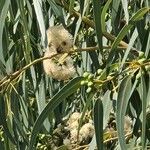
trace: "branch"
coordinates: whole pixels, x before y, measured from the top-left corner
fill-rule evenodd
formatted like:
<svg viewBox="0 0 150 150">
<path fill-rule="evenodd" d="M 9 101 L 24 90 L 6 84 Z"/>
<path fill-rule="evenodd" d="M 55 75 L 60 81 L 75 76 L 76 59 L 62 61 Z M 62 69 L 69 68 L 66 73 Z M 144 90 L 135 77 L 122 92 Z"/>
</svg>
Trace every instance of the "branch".
<svg viewBox="0 0 150 150">
<path fill-rule="evenodd" d="M 0 81 L 0 87 L 4 86 L 5 85 L 7 86 L 3 89 L 5 90 L 9 84 L 11 82 L 15 79 L 19 77 L 20 75 L 21 74 L 27 69 L 31 67 L 32 65 L 36 65 L 35 64 L 40 62 L 46 59 L 50 59 L 58 55 L 59 54 L 55 54 L 50 57 L 44 57 L 37 59 L 25 66 L 21 69 L 17 71 L 12 74 L 8 75 L 1 80 Z"/>
<path fill-rule="evenodd" d="M 31 67 L 31 66 L 36 64 L 46 59 L 50 59 L 60 54 L 55 54 L 50 57 L 45 57 L 39 58 L 33 61 L 27 65 L 25 66 L 21 69 L 17 71 L 12 74 L 6 76 L 1 80 L 0 81 L 0 87 L 4 86 L 5 84 L 6 86 L 15 79 L 19 77 L 20 75 L 21 74 L 27 69 Z M 70 54 L 77 52 L 88 51 L 93 51 L 98 50 L 98 47 L 87 47 L 85 48 L 79 48 L 69 52 L 67 53 Z M 111 46 L 103 46 L 103 49 L 111 49 Z M 127 48 L 125 47 L 123 47 L 120 46 L 117 48 L 122 50 Z"/>
</svg>

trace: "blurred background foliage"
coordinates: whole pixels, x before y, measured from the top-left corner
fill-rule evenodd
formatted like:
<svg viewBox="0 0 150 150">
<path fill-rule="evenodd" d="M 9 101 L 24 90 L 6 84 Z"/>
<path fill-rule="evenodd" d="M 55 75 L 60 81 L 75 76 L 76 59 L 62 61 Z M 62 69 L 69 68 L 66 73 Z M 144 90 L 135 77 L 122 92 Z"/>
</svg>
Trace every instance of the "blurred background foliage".
<svg viewBox="0 0 150 150">
<path fill-rule="evenodd" d="M 62 122 L 62 118 L 67 118 L 74 112 L 78 112 L 82 113 L 80 125 L 87 111 L 90 112 L 95 128 L 95 135 L 92 140 L 86 148 L 93 150 L 94 148 L 101 149 L 148 149 L 150 142 L 150 60 L 150 4 L 148 0 L 100 0 L 67 0 L 1 0 L 0 3 L 0 101 L 0 149 L 22 149 L 49 149 L 50 141 L 49 139 L 57 125 Z M 61 24 L 74 36 L 75 53 L 73 55 L 74 63 L 77 72 L 76 77 L 69 81 L 63 82 L 57 81 L 45 75 L 42 65 L 42 58 L 47 44 L 46 29 L 50 26 L 58 25 Z M 103 134 L 109 122 L 111 113 L 113 113 L 117 130 L 117 134 L 113 137 L 111 132 Z M 129 116 L 132 121 L 132 127 L 131 132 L 127 135 L 123 132 L 124 128 L 124 120 L 125 116 Z M 66 147 L 61 147 L 58 149 L 63 149 Z"/>
</svg>

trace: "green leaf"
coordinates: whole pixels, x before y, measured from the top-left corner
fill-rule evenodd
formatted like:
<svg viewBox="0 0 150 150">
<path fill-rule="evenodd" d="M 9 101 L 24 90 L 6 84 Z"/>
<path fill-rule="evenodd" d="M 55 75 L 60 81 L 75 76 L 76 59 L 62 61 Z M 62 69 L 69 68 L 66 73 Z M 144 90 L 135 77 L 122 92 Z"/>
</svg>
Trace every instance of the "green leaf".
<svg viewBox="0 0 150 150">
<path fill-rule="evenodd" d="M 116 52 L 115 50 L 121 41 L 127 34 L 129 30 L 131 30 L 134 25 L 135 22 L 140 20 L 149 10 L 150 9 L 146 7 L 144 8 L 143 8 L 136 12 L 136 14 L 129 20 L 129 24 L 125 25 L 121 30 L 116 38 L 113 43 L 112 46 L 108 59 L 108 64 L 111 64 L 113 60 L 113 58 Z"/>
<path fill-rule="evenodd" d="M 118 135 L 120 146 L 122 150 L 126 150 L 127 149 L 125 140 L 124 129 L 124 119 L 128 103 L 129 100 L 131 96 L 131 91 L 132 87 L 130 86 L 132 86 L 131 81 L 131 76 L 128 76 L 124 78 L 121 83 L 119 87 L 118 95 L 117 100 L 117 106 L 116 119 L 116 123 L 117 127 Z"/>
<path fill-rule="evenodd" d="M 119 12 L 120 0 L 113 0 L 112 3 L 111 11 L 112 11 L 111 13 L 112 19 L 111 18 L 112 28 L 114 32 L 115 34 L 116 32 L 118 27 L 116 25 L 116 20 L 118 20 L 117 18 L 119 14 L 120 10 Z M 117 22 L 118 22 L 119 21 L 117 21 Z"/>
<path fill-rule="evenodd" d="M 19 134 L 18 137 L 19 139 L 19 136 L 22 136 L 23 140 L 26 145 L 28 144 L 28 136 L 27 136 L 25 131 L 24 131 L 22 122 L 20 120 L 19 121 L 15 115 L 14 118 L 14 124 L 17 128 L 18 132 L 20 135 Z"/>
<path fill-rule="evenodd" d="M 44 20 L 42 6 L 42 1 L 37 0 L 33 0 L 34 9 L 35 9 L 36 16 L 39 26 L 40 31 L 41 33 L 42 41 L 42 45 L 46 47 L 45 42 L 46 44 L 45 40 L 46 42 L 46 33 L 45 35 L 46 32 Z"/>
<path fill-rule="evenodd" d="M 102 98 L 103 108 L 103 129 L 105 129 L 107 125 L 111 110 L 112 110 L 112 102 L 110 98 L 111 91 L 108 90 L 108 92 L 107 90 Z M 89 145 L 89 150 L 93 150 L 93 147 L 96 147 L 96 139 L 94 135 L 91 142 Z"/>
<path fill-rule="evenodd" d="M 69 11 L 69 12 L 71 15 L 74 8 L 74 6 L 75 0 L 70 0 Z"/>
<path fill-rule="evenodd" d="M 104 128 L 106 128 L 108 122 L 109 116 L 110 118 L 110 113 L 112 109 L 113 105 L 112 107 L 113 104 L 112 103 L 111 97 L 110 99 L 111 91 L 107 90 L 109 91 L 106 91 L 106 92 L 102 98 L 103 108 L 104 111 L 103 112 L 104 115 L 103 116 L 104 120 L 103 118 L 104 122 L 103 125 L 104 123 Z"/>
<path fill-rule="evenodd" d="M 125 17 L 126 22 L 128 23 L 129 19 L 129 14 L 128 5 L 129 5 L 127 0 L 121 0 L 122 2 L 122 6 L 124 11 Z"/>
<path fill-rule="evenodd" d="M 91 60 L 92 61 L 95 68 L 97 71 L 100 67 L 100 64 L 98 59 L 99 57 L 96 51 L 91 51 L 93 52 L 89 52 L 89 53 Z"/>
<path fill-rule="evenodd" d="M 66 98 L 73 93 L 80 87 L 80 83 L 83 78 L 82 77 L 78 77 L 72 80 L 65 86 L 55 95 L 54 96 L 49 102 L 45 108 L 43 110 L 37 119 L 35 123 L 32 131 L 31 138 L 29 145 L 28 150 L 32 150 L 35 143 L 36 137 L 36 136 L 38 133 L 44 120 L 48 117 L 48 115 L 52 113 L 55 108 Z"/>
<path fill-rule="evenodd" d="M 146 113 L 147 99 L 146 101 L 147 97 L 147 90 L 145 80 L 143 74 L 140 78 L 139 90 L 139 94 L 142 102 L 142 139 L 141 137 L 142 145 L 142 149 L 145 149 L 146 145 L 146 137 L 145 135 L 146 131 L 145 133 L 146 129 Z M 142 71 L 141 69 L 140 71 Z"/>
<path fill-rule="evenodd" d="M 3 52 L 3 46 L 2 41 L 3 37 L 2 39 L 3 35 L 3 30 L 5 22 L 5 21 L 9 7 L 10 3 L 10 0 L 6 0 L 5 3 L 3 1 L 3 5 L 4 3 L 2 10 L 0 12 L 1 12 L 0 15 L 0 19 L 1 23 L 0 28 L 0 59 L 3 64 L 5 64 L 5 62 Z"/>
<path fill-rule="evenodd" d="M 96 137 L 97 147 L 98 150 L 103 150 L 103 104 L 101 100 L 99 99 L 97 99 L 95 103 L 94 110 L 94 124 Z"/>
<path fill-rule="evenodd" d="M 112 50 L 113 50 L 117 47 L 120 42 L 127 34 L 130 29 L 134 26 L 133 22 L 139 21 L 149 10 L 150 9 L 146 7 L 144 8 L 143 8 L 136 12 L 136 14 L 129 20 L 129 24 L 124 26 L 120 32 L 119 33 L 117 37 L 113 43 L 112 46 Z"/>
<path fill-rule="evenodd" d="M 39 115 L 45 107 L 46 105 L 46 101 L 45 100 L 46 96 L 45 93 L 46 95 L 45 89 L 44 82 L 43 78 L 42 78 L 39 85 L 39 90 L 36 91 L 36 97 L 38 109 Z M 43 124 L 44 124 L 44 128 L 45 127 L 48 132 L 50 128 L 50 124 L 48 118 L 46 118 Z"/>
<path fill-rule="evenodd" d="M 26 8 L 25 10 L 26 1 L 24 1 L 16 0 L 17 5 L 20 13 L 20 22 L 23 28 L 23 35 L 22 39 L 23 37 L 24 47 L 25 45 L 23 52 L 24 50 L 24 56 L 27 63 L 29 63 L 31 60 L 30 53 L 32 50 L 32 48 L 30 38 L 30 32 L 27 19 L 26 14 Z"/>
<path fill-rule="evenodd" d="M 129 25 L 125 25 L 119 33 L 112 45 L 112 50 L 111 51 L 115 49 L 119 44 L 122 39 L 126 36 L 128 32 L 133 26 L 132 24 L 127 24 Z"/>
<path fill-rule="evenodd" d="M 95 22 L 96 33 L 98 42 L 98 45 L 101 52 L 102 49 L 102 44 L 103 46 L 102 41 L 102 32 L 101 17 L 101 2 L 98 0 L 93 0 L 93 10 Z"/>
<path fill-rule="evenodd" d="M 65 24 L 63 11 L 62 11 L 61 7 L 56 4 L 54 0 L 48 0 L 49 4 L 50 4 L 51 8 L 56 16 L 60 19 L 61 23 Z"/>
<path fill-rule="evenodd" d="M 101 20 L 102 32 L 105 32 L 106 23 L 105 22 L 105 18 L 106 14 L 111 2 L 112 2 L 112 0 L 108 0 L 105 5 L 102 11 L 101 16 Z"/>
<path fill-rule="evenodd" d="M 88 11 L 89 7 L 89 0 L 87 0 L 83 2 L 80 1 L 80 7 L 82 2 L 83 6 L 82 5 L 83 9 L 81 8 L 80 12 L 81 11 L 82 12 L 77 21 L 76 25 L 75 26 L 74 39 L 74 44 L 75 42 L 77 37 L 82 23 L 82 16 L 85 16 L 87 11 Z"/>
<path fill-rule="evenodd" d="M 150 57 L 150 47 L 149 49 L 150 45 L 150 33 L 149 35 L 150 31 L 150 26 L 148 30 L 147 28 L 146 35 L 145 34 L 144 39 L 142 45 L 142 51 L 145 51 L 145 55 L 147 59 L 148 58 Z"/>
<path fill-rule="evenodd" d="M 123 66 L 126 60 L 127 59 L 131 49 L 133 47 L 134 43 L 138 36 L 138 34 L 137 29 L 135 29 L 130 39 L 130 41 L 126 50 L 123 57 L 120 68 L 123 69 Z"/>
<path fill-rule="evenodd" d="M 145 7 L 143 8 L 142 8 L 136 12 L 134 16 L 130 18 L 132 19 L 129 20 L 129 23 L 131 23 L 141 20 L 143 17 L 150 9 L 149 7 Z"/>
<path fill-rule="evenodd" d="M 150 129 L 149 131 L 150 127 L 150 111 L 148 111 L 146 115 L 146 137 L 149 141 L 150 139 Z"/>
<path fill-rule="evenodd" d="M 1 105 L 0 112 L 0 123 L 3 127 L 4 132 L 9 140 L 10 140 L 15 146 L 17 142 L 16 141 L 14 137 L 14 134 L 13 136 L 9 129 L 7 123 L 6 119 L 7 120 L 8 119 L 5 112 L 6 112 L 5 108 L 4 95 L 0 94 L 0 107 Z"/>
</svg>

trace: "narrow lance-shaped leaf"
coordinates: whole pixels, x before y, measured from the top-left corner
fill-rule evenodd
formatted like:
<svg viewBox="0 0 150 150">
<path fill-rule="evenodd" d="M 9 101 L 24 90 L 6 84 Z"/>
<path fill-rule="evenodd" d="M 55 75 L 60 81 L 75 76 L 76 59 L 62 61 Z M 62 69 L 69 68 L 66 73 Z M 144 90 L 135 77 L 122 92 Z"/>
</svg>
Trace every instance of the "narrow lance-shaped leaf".
<svg viewBox="0 0 150 150">
<path fill-rule="evenodd" d="M 112 0 L 108 0 L 105 5 L 102 11 L 101 18 L 101 19 L 102 32 L 105 32 L 106 23 L 105 22 L 105 18 L 106 14 L 111 2 L 112 2 Z"/>
<path fill-rule="evenodd" d="M 112 50 L 116 48 L 120 42 L 128 32 L 134 25 L 134 22 L 141 20 L 144 15 L 149 11 L 149 8 L 145 7 L 146 8 L 143 8 L 136 12 L 136 14 L 132 17 L 131 18 L 129 21 L 129 24 L 124 26 L 120 32 L 119 33 L 117 37 L 113 43 L 112 46 Z"/>
<path fill-rule="evenodd" d="M 141 20 L 143 17 L 150 9 L 149 7 L 145 7 L 143 8 L 142 8 L 133 15 L 135 16 L 131 17 L 132 18 L 128 21 L 131 22 L 135 22 Z"/>
<path fill-rule="evenodd" d="M 71 15 L 74 8 L 74 6 L 75 0 L 70 0 L 69 11 L 69 12 Z"/>
<path fill-rule="evenodd" d="M 112 45 L 112 46 L 108 59 L 108 65 L 109 65 L 113 62 L 113 58 L 115 54 L 116 51 L 115 50 L 121 41 L 127 34 L 129 30 L 133 27 L 135 22 L 140 20 L 149 10 L 149 8 L 147 7 L 145 7 L 136 12 L 134 16 L 130 19 L 128 24 L 123 27 L 116 38 Z"/>
<path fill-rule="evenodd" d="M 107 90 L 109 91 L 106 91 L 106 92 L 102 98 L 103 108 L 103 127 L 100 127 L 104 129 L 105 129 L 107 125 L 111 110 L 112 106 L 112 102 L 110 98 L 111 91 Z M 93 147 L 96 147 L 96 140 L 95 133 L 94 135 L 91 142 L 90 142 L 89 146 L 89 150 L 93 150 Z M 102 136 L 104 137 L 103 134 Z M 104 138 L 103 139 L 104 141 Z"/>
<path fill-rule="evenodd" d="M 87 111 L 92 99 L 94 95 L 94 93 L 92 92 L 90 93 L 89 94 L 89 95 L 87 99 L 87 101 L 83 109 L 81 117 L 79 121 L 78 132 L 77 136 L 78 134 L 79 136 L 79 132 L 82 126 L 83 122 L 83 120 Z"/>
<path fill-rule="evenodd" d="M 49 4 L 50 4 L 51 8 L 56 16 L 58 17 L 63 25 L 65 25 L 64 15 L 62 10 L 60 6 L 58 6 L 54 0 L 48 0 Z"/>
<path fill-rule="evenodd" d="M 119 10 L 120 2 L 120 0 L 113 0 L 112 3 L 112 5 L 111 10 L 112 8 L 111 13 L 111 18 L 112 16 L 111 20 L 112 24 L 112 29 L 113 27 L 114 32 L 116 32 L 116 28 L 118 28 L 114 25 L 117 24 L 115 22 L 117 18 Z"/>
<path fill-rule="evenodd" d="M 5 107 L 4 99 L 4 95 L 2 94 L 0 94 L 0 107 L 1 105 L 0 114 L 0 123 L 3 127 L 4 132 L 9 140 L 15 145 L 17 143 L 14 137 L 11 133 L 9 129 L 8 128 L 7 123 L 6 119 L 7 120 L 5 112 L 6 112 Z"/>
<path fill-rule="evenodd" d="M 99 49 L 102 50 L 102 44 L 103 46 L 102 41 L 102 35 L 101 20 L 101 2 L 98 0 L 93 0 L 93 10 L 95 22 L 96 33 L 98 42 Z"/>
<path fill-rule="evenodd" d="M 118 95 L 117 100 L 117 106 L 116 121 L 117 128 L 119 141 L 120 145 L 122 150 L 126 150 L 127 149 L 125 140 L 124 129 L 124 119 L 128 103 L 129 99 L 131 95 L 131 91 L 132 87 L 131 82 L 131 76 L 128 76 L 124 78 L 119 87 Z"/>
<path fill-rule="evenodd" d="M 128 24 L 129 18 L 129 14 L 128 5 L 128 1 L 126 0 L 122 0 L 122 5 L 124 12 L 126 21 Z"/>
<path fill-rule="evenodd" d="M 2 41 L 3 37 L 2 39 L 3 34 L 3 30 L 6 16 L 7 16 L 7 13 L 9 8 L 10 0 L 6 0 L 3 6 L 2 10 L 0 10 L 1 14 L 0 12 L 0 19 L 1 23 L 0 28 L 0 59 L 3 64 L 5 64 L 5 62 L 3 54 L 3 47 L 2 44 L 3 46 Z"/>
<path fill-rule="evenodd" d="M 120 67 L 121 71 L 123 68 L 123 66 L 126 60 L 127 59 L 131 49 L 134 44 L 135 40 L 137 39 L 138 35 L 138 34 L 136 27 L 130 39 L 129 45 L 128 46 L 124 54 Z"/>
<path fill-rule="evenodd" d="M 95 128 L 96 140 L 98 150 L 103 150 L 103 104 L 101 100 L 99 99 L 97 99 L 96 103 L 95 101 L 94 112 L 94 124 Z"/>
<path fill-rule="evenodd" d="M 42 1 L 37 0 L 33 0 L 34 7 L 36 15 L 36 19 L 37 18 L 40 30 L 42 39 L 42 43 L 44 47 L 46 47 L 45 43 L 46 45 L 45 39 L 46 41 L 46 37 L 45 30 L 46 32 L 44 21 L 43 13 L 42 12 L 42 7 L 41 9 L 42 5 Z"/>
<path fill-rule="evenodd" d="M 147 96 L 147 92 L 145 80 L 142 74 L 143 73 L 140 74 L 142 75 L 140 79 L 139 89 L 139 93 L 142 103 L 142 140 L 141 138 L 142 142 L 142 149 L 145 149 L 146 143 L 146 138 L 145 134 L 146 128 L 146 112 L 147 100 L 146 102 Z M 140 70 L 141 72 L 142 72 L 142 70 Z"/>
<path fill-rule="evenodd" d="M 82 79 L 82 77 L 78 77 L 72 80 L 65 86 L 55 95 L 54 96 L 49 102 L 45 108 L 43 110 L 40 115 L 37 119 L 35 123 L 32 131 L 31 138 L 29 145 L 28 150 L 33 150 L 33 147 L 35 143 L 36 137 L 36 136 L 38 133 L 44 120 L 47 118 L 50 113 L 52 113 L 55 108 L 66 98 L 73 93 L 80 87 L 80 83 Z"/>
</svg>

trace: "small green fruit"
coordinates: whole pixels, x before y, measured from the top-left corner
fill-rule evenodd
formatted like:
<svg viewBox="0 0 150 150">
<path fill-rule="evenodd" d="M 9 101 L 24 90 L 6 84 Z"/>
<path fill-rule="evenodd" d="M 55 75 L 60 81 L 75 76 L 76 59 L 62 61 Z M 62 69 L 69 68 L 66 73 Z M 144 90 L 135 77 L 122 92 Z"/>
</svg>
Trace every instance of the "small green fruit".
<svg viewBox="0 0 150 150">
<path fill-rule="evenodd" d="M 85 80 L 84 80 L 82 81 L 81 81 L 80 85 L 85 85 L 89 82 Z"/>
<path fill-rule="evenodd" d="M 150 71 L 150 65 L 146 65 L 145 67 L 146 71 Z"/>
<path fill-rule="evenodd" d="M 98 69 L 97 72 L 98 76 L 99 75 L 101 74 L 103 70 L 102 69 Z"/>
<path fill-rule="evenodd" d="M 109 80 L 113 77 L 109 75 L 108 75 L 107 78 L 107 80 Z"/>
<path fill-rule="evenodd" d="M 144 52 L 140 51 L 139 54 L 139 58 L 143 58 L 144 56 Z"/>
<path fill-rule="evenodd" d="M 89 74 L 88 78 L 89 80 L 93 78 L 95 76 L 93 74 Z"/>
<path fill-rule="evenodd" d="M 85 81 L 80 81 L 82 82 L 79 84 L 84 85 L 87 83 Z"/>
<path fill-rule="evenodd" d="M 93 84 L 93 82 L 89 81 L 88 83 L 88 87 L 92 86 Z"/>
<path fill-rule="evenodd" d="M 142 58 L 138 60 L 138 63 L 143 64 L 146 60 L 146 58 Z"/>
<path fill-rule="evenodd" d="M 88 87 L 86 91 L 88 93 L 90 93 L 92 89 L 91 87 Z"/>
<path fill-rule="evenodd" d="M 90 75 L 89 74 L 88 72 L 84 72 L 83 75 L 84 78 L 86 78 Z"/>
</svg>

